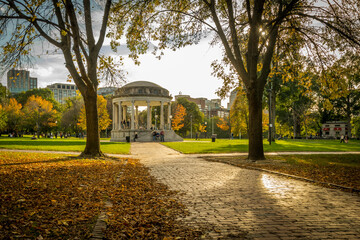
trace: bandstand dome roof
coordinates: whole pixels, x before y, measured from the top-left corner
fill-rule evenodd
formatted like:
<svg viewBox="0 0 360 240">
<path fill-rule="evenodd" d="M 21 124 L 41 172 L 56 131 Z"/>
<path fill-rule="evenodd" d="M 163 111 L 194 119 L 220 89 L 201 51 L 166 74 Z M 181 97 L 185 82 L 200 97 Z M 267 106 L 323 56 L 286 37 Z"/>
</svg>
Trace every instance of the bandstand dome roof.
<svg viewBox="0 0 360 240">
<path fill-rule="evenodd" d="M 120 97 L 139 96 L 150 96 L 163 97 L 172 98 L 169 94 L 168 90 L 154 83 L 147 81 L 135 81 L 130 83 L 129 83 L 120 88 L 116 90 L 115 95 L 115 97 Z"/>
</svg>

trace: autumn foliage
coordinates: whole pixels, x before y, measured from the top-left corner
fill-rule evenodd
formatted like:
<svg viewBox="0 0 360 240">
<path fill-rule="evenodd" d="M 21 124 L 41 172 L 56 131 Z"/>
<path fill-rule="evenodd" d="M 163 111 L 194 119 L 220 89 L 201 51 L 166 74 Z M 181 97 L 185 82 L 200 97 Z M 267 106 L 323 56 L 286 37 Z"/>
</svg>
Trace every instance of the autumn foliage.
<svg viewBox="0 0 360 240">
<path fill-rule="evenodd" d="M 19 130 L 24 115 L 22 111 L 22 106 L 20 103 L 19 104 L 15 98 L 10 98 L 7 104 L 4 105 L 4 112 L 6 113 L 7 119 L 7 126 L 8 130 L 12 131 L 16 131 Z"/>
<path fill-rule="evenodd" d="M 186 113 L 186 111 L 185 107 L 180 104 L 177 104 L 176 110 L 172 121 L 172 129 L 176 131 L 180 129 L 184 126 L 184 121 Z"/>
<path fill-rule="evenodd" d="M 207 132 L 206 127 L 206 125 L 200 124 L 199 127 L 199 131 L 203 133 L 206 132 Z"/>
<path fill-rule="evenodd" d="M 23 109 L 24 114 L 26 123 L 31 126 L 35 126 L 35 130 L 39 133 L 43 128 L 56 126 L 56 117 L 57 111 L 53 108 L 53 104 L 39 96 L 32 95 L 28 99 Z"/>
<path fill-rule="evenodd" d="M 228 123 L 227 123 L 225 119 L 221 118 L 220 118 L 218 123 L 217 124 L 217 128 L 218 126 L 221 130 L 226 131 L 230 128 Z"/>
</svg>

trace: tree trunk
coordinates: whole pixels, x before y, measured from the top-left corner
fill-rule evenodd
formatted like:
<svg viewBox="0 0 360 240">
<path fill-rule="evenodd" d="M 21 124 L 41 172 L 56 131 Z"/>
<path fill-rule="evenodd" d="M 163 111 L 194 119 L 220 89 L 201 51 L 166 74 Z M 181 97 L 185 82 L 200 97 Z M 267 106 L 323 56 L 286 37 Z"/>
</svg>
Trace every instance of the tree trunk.
<svg viewBox="0 0 360 240">
<path fill-rule="evenodd" d="M 294 113 L 293 114 L 293 127 L 294 139 L 300 138 L 301 136 L 301 126 L 298 114 Z"/>
<path fill-rule="evenodd" d="M 104 156 L 100 149 L 100 138 L 98 118 L 97 100 L 97 96 L 96 92 L 91 94 L 87 92 L 85 96 L 84 97 L 85 108 L 86 114 L 86 121 L 87 135 L 86 146 L 84 152 L 80 155 L 83 157 L 88 157 L 92 158 L 96 157 L 100 157 Z"/>
<path fill-rule="evenodd" d="M 248 160 L 263 160 L 265 159 L 263 147 L 263 143 L 262 122 L 262 93 L 264 92 L 258 89 L 251 91 L 249 91 L 247 95 L 249 104 L 249 145 Z"/>
</svg>

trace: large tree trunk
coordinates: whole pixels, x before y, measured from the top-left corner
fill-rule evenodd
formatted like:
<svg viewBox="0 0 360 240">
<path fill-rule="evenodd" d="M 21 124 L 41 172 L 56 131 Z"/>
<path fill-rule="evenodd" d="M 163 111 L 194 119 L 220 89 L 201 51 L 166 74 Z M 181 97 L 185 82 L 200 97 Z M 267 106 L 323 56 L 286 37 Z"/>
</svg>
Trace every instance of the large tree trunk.
<svg viewBox="0 0 360 240">
<path fill-rule="evenodd" d="M 263 91 L 259 91 L 257 88 L 258 91 L 254 90 L 253 91 L 249 91 L 247 95 L 249 104 L 249 149 L 248 156 L 249 160 L 263 160 L 265 159 L 263 147 L 263 143 L 262 122 L 262 95 Z"/>
<path fill-rule="evenodd" d="M 293 113 L 293 127 L 294 139 L 300 138 L 301 136 L 301 125 L 299 117 L 299 115 L 295 113 Z"/>
<path fill-rule="evenodd" d="M 104 156 L 100 149 L 100 136 L 98 118 L 97 100 L 97 96 L 96 92 L 94 93 L 88 93 L 88 91 L 84 97 L 86 116 L 87 139 L 85 149 L 81 156 L 86 157 L 100 157 Z"/>
</svg>

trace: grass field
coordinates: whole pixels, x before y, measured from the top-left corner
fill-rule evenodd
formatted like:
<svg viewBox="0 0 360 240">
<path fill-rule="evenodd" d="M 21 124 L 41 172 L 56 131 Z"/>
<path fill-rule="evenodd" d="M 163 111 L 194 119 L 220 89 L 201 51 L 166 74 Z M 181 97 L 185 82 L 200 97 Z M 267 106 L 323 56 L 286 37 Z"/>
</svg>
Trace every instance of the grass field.
<svg viewBox="0 0 360 240">
<path fill-rule="evenodd" d="M 344 143 L 340 144 L 338 140 L 278 140 L 270 145 L 265 139 L 264 142 L 264 152 L 294 152 L 298 151 L 301 152 L 305 151 L 322 152 L 339 152 L 360 151 L 360 140 L 352 140 L 345 144 Z M 239 140 L 239 139 L 230 140 L 226 139 L 216 139 L 215 143 L 208 139 L 207 142 L 203 139 L 199 141 L 171 142 L 163 143 L 164 145 L 186 154 L 197 153 L 223 153 L 244 152 L 248 152 L 248 140 L 246 139 Z"/>
<path fill-rule="evenodd" d="M 57 138 L 53 139 L 43 138 L 35 140 L 31 140 L 31 136 L 26 136 L 24 137 L 18 138 L 0 137 L 0 148 L 5 149 L 23 149 L 32 150 L 55 151 L 80 152 L 84 150 L 85 146 L 85 139 L 71 138 Z M 104 153 L 123 154 L 129 154 L 130 150 L 130 144 L 126 143 L 108 142 L 101 142 L 101 149 Z M 109 140 L 107 139 L 101 139 L 104 140 Z"/>
</svg>

